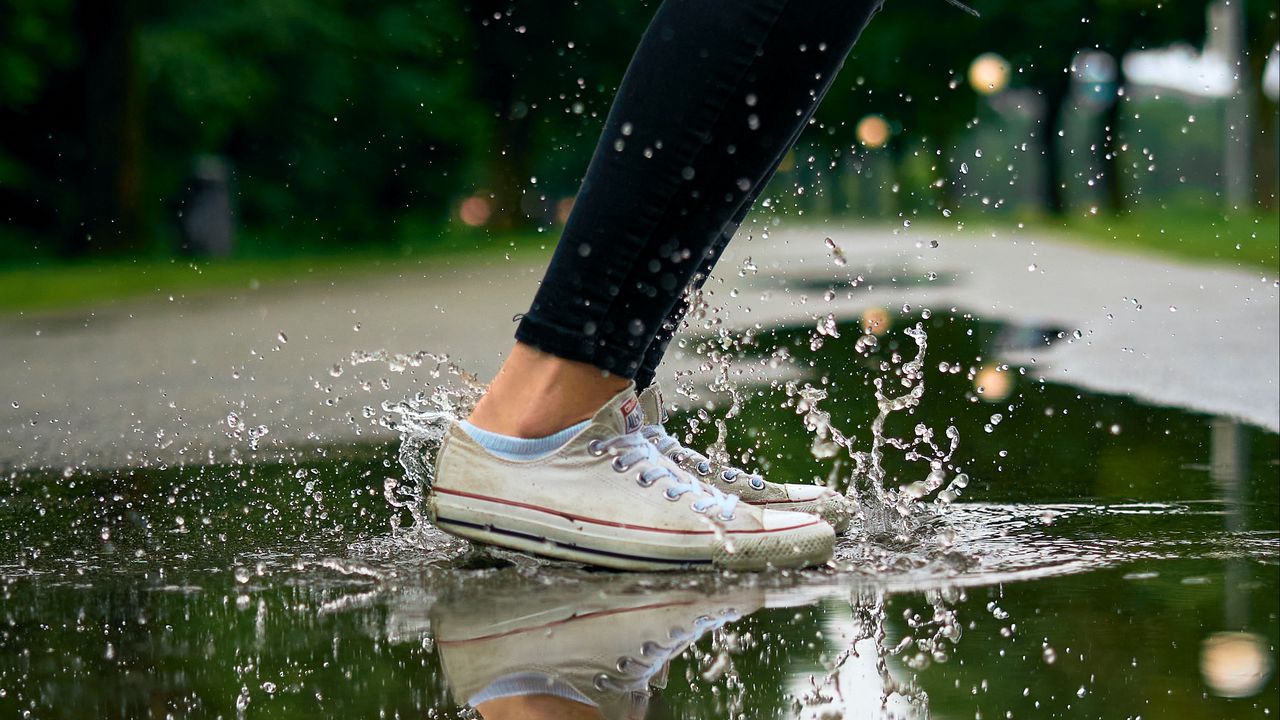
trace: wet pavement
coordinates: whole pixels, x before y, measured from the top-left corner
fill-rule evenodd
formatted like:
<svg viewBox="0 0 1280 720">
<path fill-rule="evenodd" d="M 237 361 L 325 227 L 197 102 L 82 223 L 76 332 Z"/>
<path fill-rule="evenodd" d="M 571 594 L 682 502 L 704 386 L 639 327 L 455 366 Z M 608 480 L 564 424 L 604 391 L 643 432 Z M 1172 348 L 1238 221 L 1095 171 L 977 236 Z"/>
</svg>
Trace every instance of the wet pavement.
<svg viewBox="0 0 1280 720">
<path fill-rule="evenodd" d="M 434 293 L 412 278 L 323 289 L 301 287 L 218 302 L 190 300 L 111 308 L 83 324 L 75 314 L 2 320 L 18 409 L 5 405 L 7 482 L 0 482 L 0 718 L 475 717 L 465 704 L 530 677 L 613 718 L 1270 718 L 1280 711 L 1280 437 L 1275 433 L 1276 309 L 1274 279 L 1113 256 L 1037 241 L 891 235 L 831 235 L 851 262 L 836 264 L 820 233 L 785 233 L 740 243 L 726 260 L 669 373 L 675 427 L 702 447 L 714 441 L 726 412 L 725 450 L 776 478 L 825 481 L 860 494 L 864 511 L 826 569 L 755 574 L 617 574 L 475 548 L 418 524 L 383 494 L 406 480 L 383 404 L 462 382 L 427 356 L 350 363 L 352 350 L 437 351 L 445 340 L 464 368 L 485 376 L 508 341 L 509 319 L 534 283 L 528 267 L 485 295 L 479 268 L 438 268 Z M 918 324 L 928 337 L 920 404 L 886 418 L 880 480 L 854 471 L 854 456 L 808 427 L 800 399 L 813 399 L 854 451 L 867 451 L 876 419 L 875 380 L 897 383 L 916 346 L 903 331 Z M 934 488 L 912 504 L 887 503 L 877 484 L 899 499 L 930 470 L 914 437 L 956 426 L 961 443 L 945 464 L 948 479 L 969 478 L 956 497 Z"/>
<path fill-rule="evenodd" d="M 411 393 L 431 379 L 420 367 L 401 372 L 349 366 L 352 351 L 445 353 L 482 378 L 488 378 L 510 346 L 514 315 L 525 310 L 541 271 L 541 259 L 438 259 L 383 275 L 235 292 L 229 297 L 160 298 L 85 311 L 0 317 L 0 374 L 9 379 L 0 402 L 0 467 L 119 467 L 222 460 L 250 448 L 244 433 L 227 432 L 226 417 L 232 411 L 250 428 L 266 427 L 263 451 L 358 439 L 384 431 L 364 419 L 364 408 Z M 840 320 L 857 317 L 868 308 L 928 307 L 1081 334 L 1080 339 L 1017 358 L 1046 378 L 1105 393 L 1124 393 L 1159 404 L 1227 416 L 1280 430 L 1280 307 L 1276 277 L 1253 271 L 1204 267 L 1080 247 L 1022 231 L 989 232 L 930 229 L 775 229 L 767 239 L 757 226 L 747 225 L 735 241 L 708 286 L 718 321 L 732 328 L 811 323 L 831 312 Z M 699 372 L 702 360 L 676 348 L 663 374 Z M 831 237 L 849 261 L 840 266 L 822 240 Z"/>
</svg>

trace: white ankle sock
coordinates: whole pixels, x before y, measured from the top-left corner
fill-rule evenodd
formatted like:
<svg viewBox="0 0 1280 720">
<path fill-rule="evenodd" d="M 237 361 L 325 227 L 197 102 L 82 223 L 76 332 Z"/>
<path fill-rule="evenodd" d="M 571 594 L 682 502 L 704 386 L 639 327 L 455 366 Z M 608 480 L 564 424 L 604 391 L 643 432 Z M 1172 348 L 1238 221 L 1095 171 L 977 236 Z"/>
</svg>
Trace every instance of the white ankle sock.
<svg viewBox="0 0 1280 720">
<path fill-rule="evenodd" d="M 583 421 L 546 437 L 530 439 L 504 435 L 484 430 L 464 420 L 458 424 L 471 438 L 494 455 L 511 460 L 535 460 L 550 454 L 564 445 L 587 426 L 591 421 Z"/>
</svg>

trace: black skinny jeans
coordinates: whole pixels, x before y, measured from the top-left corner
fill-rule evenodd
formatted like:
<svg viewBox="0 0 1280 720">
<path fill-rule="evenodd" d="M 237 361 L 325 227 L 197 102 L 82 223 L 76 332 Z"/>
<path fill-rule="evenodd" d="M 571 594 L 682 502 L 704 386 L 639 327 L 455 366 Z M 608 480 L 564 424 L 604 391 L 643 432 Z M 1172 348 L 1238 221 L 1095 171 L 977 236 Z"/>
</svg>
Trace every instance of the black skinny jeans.
<svg viewBox="0 0 1280 720">
<path fill-rule="evenodd" d="M 665 0 L 647 29 L 621 83 L 561 239 L 531 307 L 518 325 L 516 339 L 555 356 L 588 363 L 647 387 L 686 309 L 685 289 L 704 280 L 788 149 L 796 142 L 861 31 L 884 0 Z"/>
</svg>

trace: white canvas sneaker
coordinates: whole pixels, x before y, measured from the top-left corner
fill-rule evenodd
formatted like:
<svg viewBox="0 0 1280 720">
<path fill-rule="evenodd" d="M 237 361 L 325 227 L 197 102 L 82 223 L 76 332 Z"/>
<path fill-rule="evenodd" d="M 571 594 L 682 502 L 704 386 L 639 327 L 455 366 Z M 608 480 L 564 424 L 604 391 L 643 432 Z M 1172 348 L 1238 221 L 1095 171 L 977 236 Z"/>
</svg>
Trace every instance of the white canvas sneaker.
<svg viewBox="0 0 1280 720">
<path fill-rule="evenodd" d="M 708 484 L 722 491 L 740 497 L 744 503 L 766 509 L 808 513 L 820 517 L 840 533 L 848 528 L 853 512 L 852 503 L 842 495 L 824 487 L 808 484 L 784 484 L 769 482 L 757 474 L 751 474 L 731 466 L 718 464 L 703 454 L 683 446 L 677 439 L 666 431 L 664 425 L 668 418 L 659 385 L 656 381 L 638 395 L 647 422 L 640 431 L 655 444 L 659 451 Z"/>
<path fill-rule="evenodd" d="M 536 460 L 509 460 L 490 453 L 457 425 L 448 428 L 437 457 L 435 481 L 425 503 L 430 517 L 440 529 L 466 539 L 534 554 L 623 570 L 660 570 L 711 566 L 739 570 L 820 565 L 831 559 L 835 532 L 825 521 L 811 515 L 755 507 L 704 483 L 665 456 L 640 433 L 643 416 L 632 388 L 617 393 L 592 419 L 586 428 L 558 449 Z"/>
</svg>

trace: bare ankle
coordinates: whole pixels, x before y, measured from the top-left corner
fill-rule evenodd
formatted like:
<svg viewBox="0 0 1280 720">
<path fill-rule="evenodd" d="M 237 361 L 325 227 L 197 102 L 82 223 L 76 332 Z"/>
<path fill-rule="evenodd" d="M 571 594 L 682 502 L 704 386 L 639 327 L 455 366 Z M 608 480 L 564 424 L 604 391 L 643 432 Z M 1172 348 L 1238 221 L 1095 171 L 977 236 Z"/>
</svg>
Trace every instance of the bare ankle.
<svg viewBox="0 0 1280 720">
<path fill-rule="evenodd" d="M 629 384 L 629 380 L 584 363 L 568 360 L 544 353 L 518 342 L 468 419 L 474 425 L 488 431 L 523 438 L 544 437 L 589 418 L 610 399 Z"/>
</svg>

